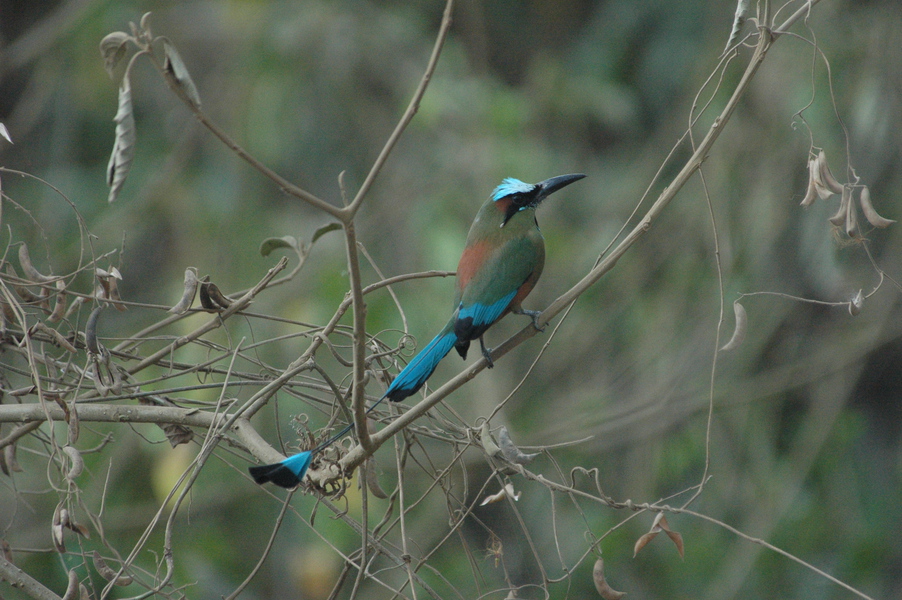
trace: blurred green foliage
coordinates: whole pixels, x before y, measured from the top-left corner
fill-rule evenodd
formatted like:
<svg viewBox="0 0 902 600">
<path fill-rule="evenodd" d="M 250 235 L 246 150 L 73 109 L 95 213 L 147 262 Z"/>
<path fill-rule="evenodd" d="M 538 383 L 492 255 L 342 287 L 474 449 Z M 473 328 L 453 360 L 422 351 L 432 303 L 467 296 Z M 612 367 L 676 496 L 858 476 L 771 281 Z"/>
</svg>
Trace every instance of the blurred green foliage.
<svg viewBox="0 0 902 600">
<path fill-rule="evenodd" d="M 120 249 L 109 261 L 122 271 L 124 299 L 170 306 L 179 300 L 185 267 L 194 266 L 227 292 L 252 286 L 275 261 L 257 252 L 263 238 L 290 235 L 306 240 L 330 219 L 283 194 L 200 127 L 148 64 L 139 61 L 133 75 L 138 141 L 135 163 L 117 203 L 106 205 L 105 168 L 113 142 L 116 84 L 104 73 L 98 40 L 152 10 L 152 27 L 178 48 L 200 91 L 205 111 L 249 151 L 287 179 L 325 199 L 340 204 L 339 173 L 352 197 L 409 100 L 426 64 L 442 12 L 441 2 L 224 0 L 25 3 L 0 1 L 0 116 L 16 144 L 0 143 L 0 166 L 35 174 L 60 189 L 85 219 L 97 253 Z M 706 419 L 721 302 L 707 195 L 713 208 L 724 275 L 723 344 L 733 327 L 730 304 L 741 292 L 772 291 L 836 303 L 873 289 L 879 278 L 860 245 L 840 242 L 828 223 L 837 199 L 802 210 L 809 145 L 823 147 L 839 180 L 861 177 L 884 217 L 900 219 L 899 128 L 902 18 L 895 1 L 823 2 L 774 47 L 703 169 L 684 190 L 641 243 L 577 303 L 561 326 L 525 343 L 450 399 L 456 412 L 485 416 L 533 369 L 500 416 L 520 444 L 542 446 L 587 439 L 553 454 L 565 474 L 576 464 L 598 469 L 605 492 L 618 500 L 655 501 L 697 484 L 705 464 Z M 377 180 L 358 219 L 358 237 L 385 276 L 432 269 L 454 270 L 471 217 L 489 192 L 505 175 L 532 181 L 567 172 L 586 172 L 590 178 L 543 206 L 539 217 L 549 250 L 545 274 L 526 304 L 541 309 L 580 278 L 615 237 L 689 122 L 695 95 L 719 62 L 736 4 L 728 2 L 535 0 L 512 2 L 460 2 L 438 69 L 417 115 Z M 749 335 L 740 349 L 717 357 L 710 450 L 711 478 L 693 508 L 774 544 L 875 597 L 902 597 L 902 410 L 902 325 L 899 288 L 886 281 L 855 319 L 842 307 L 826 307 L 773 296 L 747 297 Z M 804 568 L 701 520 L 670 516 L 686 543 L 685 561 L 661 538 L 633 558 L 632 545 L 652 524 L 643 514 L 611 532 L 601 544 L 611 584 L 637 598 L 848 598 L 850 594 Z M 213 457 L 196 484 L 176 541 L 176 583 L 197 599 L 227 595 L 247 576 L 266 544 L 281 504 L 227 462 Z M 158 429 L 113 427 L 115 455 L 85 455 L 92 479 L 84 496 L 105 499 L 105 535 L 129 549 L 191 456 L 169 448 Z M 316 500 L 299 494 L 270 555 L 242 598 L 325 598 L 343 566 L 326 542 L 347 553 L 359 545 L 358 535 L 320 509 L 308 528 Z M 453 598 L 441 577 L 474 596 L 504 598 L 505 574 L 515 586 L 542 583 L 511 511 L 501 502 L 478 510 L 462 532 L 473 554 L 450 545 L 439 550 L 425 579 Z M 77 268 L 82 243 L 74 213 L 55 191 L 3 172 L 3 226 L 13 242 L 26 240 L 42 271 L 61 273 Z M 61 594 L 66 560 L 50 552 L 48 517 L 57 499 L 30 495 L 45 488 L 40 457 L 20 448 L 25 473 L 1 478 L 0 528 L 21 567 Z M 339 233 L 320 239 L 298 279 L 260 299 L 252 310 L 311 323 L 325 322 L 348 290 L 344 246 Z M 559 496 L 552 526 L 547 490 L 519 480 L 520 503 L 551 574 L 559 574 L 558 551 L 571 565 L 589 545 L 584 530 L 601 535 L 629 516 L 597 505 L 577 511 Z M 411 332 L 422 343 L 448 317 L 452 280 L 427 278 L 394 286 Z M 902 278 L 902 236 L 897 226 L 868 233 L 867 249 L 888 276 Z M 407 532 L 414 552 L 432 548 L 447 530 L 447 506 L 412 514 Z M 702 135 L 741 74 L 750 49 L 742 47 L 725 74 L 693 134 Z M 403 328 L 395 303 L 384 291 L 368 297 L 370 333 Z M 457 494 L 475 494 L 490 472 L 481 455 L 467 453 L 468 487 L 459 471 L 448 477 Z M 553 598 L 594 598 L 589 559 L 566 582 L 551 587 Z M 160 318 L 161 312 L 133 310 L 105 322 L 106 332 L 133 331 Z M 300 405 L 288 402 L 262 430 L 293 443 L 290 419 Z M 300 342 L 261 348 L 265 362 L 283 367 L 299 354 Z M 684 142 L 648 192 L 653 200 L 690 152 Z M 265 321 L 229 333 L 265 339 L 289 331 Z M 523 325 L 510 316 L 488 334 L 490 346 Z M 452 357 L 440 366 L 433 384 L 459 371 L 462 364 Z M 490 552 L 490 528 L 503 542 L 503 570 Z M 100 443 L 107 429 L 86 428 L 85 448 Z M 378 522 L 387 506 L 370 497 L 370 520 Z M 360 515 L 359 491 L 351 489 L 348 509 Z M 411 476 L 411 497 L 431 483 Z M 552 462 L 540 457 L 534 470 L 554 473 Z M 541 589 L 526 587 L 518 597 L 539 599 Z M 394 450 L 383 448 L 379 463 L 391 464 Z M 394 487 L 393 472 L 384 470 L 383 486 Z M 339 381 L 346 372 L 334 363 L 328 369 Z M 546 342 L 549 347 L 534 369 L 531 362 Z M 365 597 L 391 597 L 374 586 Z M 2 584 L 4 598 L 24 597 Z M 380 279 L 367 265 L 365 284 Z M 218 389 L 194 394 L 215 401 Z M 162 548 L 159 530 L 147 547 Z"/>
</svg>

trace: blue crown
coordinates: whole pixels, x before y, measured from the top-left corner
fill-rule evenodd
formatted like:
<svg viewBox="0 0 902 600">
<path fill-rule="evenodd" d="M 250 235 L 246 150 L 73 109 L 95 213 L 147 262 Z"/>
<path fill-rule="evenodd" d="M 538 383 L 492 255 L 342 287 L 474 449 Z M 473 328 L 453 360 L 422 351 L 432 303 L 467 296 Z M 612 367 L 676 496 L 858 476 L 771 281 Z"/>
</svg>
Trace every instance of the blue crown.
<svg viewBox="0 0 902 600">
<path fill-rule="evenodd" d="M 525 193 L 533 191 L 536 185 L 523 182 L 515 178 L 507 178 L 503 179 L 502 183 L 496 187 L 492 194 L 492 200 L 497 201 L 506 196 L 518 193 Z"/>
</svg>

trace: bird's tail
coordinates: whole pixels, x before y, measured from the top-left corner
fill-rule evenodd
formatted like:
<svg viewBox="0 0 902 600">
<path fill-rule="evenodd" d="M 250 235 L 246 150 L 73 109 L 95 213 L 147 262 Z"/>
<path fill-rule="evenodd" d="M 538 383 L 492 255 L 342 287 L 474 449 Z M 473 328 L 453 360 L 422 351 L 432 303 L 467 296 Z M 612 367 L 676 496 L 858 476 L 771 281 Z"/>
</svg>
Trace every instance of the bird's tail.
<svg viewBox="0 0 902 600">
<path fill-rule="evenodd" d="M 434 371 L 438 364 L 448 353 L 457 341 L 457 337 L 450 325 L 441 333 L 435 337 L 397 376 L 382 397 L 367 410 L 367 414 L 374 410 L 385 398 L 395 402 L 400 401 L 413 394 L 424 384 Z M 350 423 L 337 433 L 311 450 L 292 455 L 279 463 L 250 467 L 250 473 L 256 483 L 261 484 L 271 482 L 280 487 L 293 488 L 301 482 L 311 462 L 313 456 L 329 446 L 353 429 L 354 425 Z"/>
<path fill-rule="evenodd" d="M 422 386 L 435 370 L 439 362 L 447 355 L 458 339 L 450 323 L 440 333 L 415 356 L 393 381 L 383 396 L 394 402 L 400 401 L 415 393 Z"/>
</svg>

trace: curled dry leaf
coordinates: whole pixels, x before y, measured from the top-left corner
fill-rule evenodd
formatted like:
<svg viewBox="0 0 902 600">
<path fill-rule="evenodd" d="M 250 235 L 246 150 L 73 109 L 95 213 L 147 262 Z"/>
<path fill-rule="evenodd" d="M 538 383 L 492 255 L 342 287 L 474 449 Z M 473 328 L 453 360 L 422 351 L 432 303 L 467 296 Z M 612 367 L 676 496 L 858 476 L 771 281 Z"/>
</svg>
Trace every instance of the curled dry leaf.
<svg viewBox="0 0 902 600">
<path fill-rule="evenodd" d="M 662 531 L 669 537 L 676 547 L 681 557 L 684 558 L 684 547 L 682 537 L 679 533 L 671 530 L 663 513 L 657 513 L 650 531 L 639 538 L 634 547 L 634 556 Z"/>
<path fill-rule="evenodd" d="M 166 436 L 172 448 L 174 448 L 179 445 L 189 443 L 193 438 L 194 433 L 190 428 L 176 424 L 157 424 Z M 147 398 L 139 398 L 139 404 L 147 406 L 167 406 L 174 407 L 177 405 L 164 397 L 158 397 L 155 401 Z"/>
<path fill-rule="evenodd" d="M 183 61 L 174 46 L 168 42 L 164 42 L 164 70 L 171 75 L 173 79 L 182 90 L 187 98 L 197 107 L 201 107 L 201 101 L 196 87 Z"/>
<path fill-rule="evenodd" d="M 208 275 L 199 280 L 199 297 L 202 308 L 208 311 L 214 311 L 218 310 L 209 295 L 209 286 L 210 278 Z"/>
<path fill-rule="evenodd" d="M 604 563 L 601 557 L 595 563 L 593 570 L 593 581 L 596 589 L 604 600 L 618 600 L 624 597 L 627 593 L 614 590 L 606 580 L 604 572 Z"/>
<path fill-rule="evenodd" d="M 869 189 L 867 186 L 863 186 L 860 192 L 860 196 L 859 198 L 863 213 L 868 222 L 873 226 L 879 228 L 884 228 L 896 222 L 895 220 L 887 219 L 877 213 L 872 204 Z"/>
<path fill-rule="evenodd" d="M 131 38 L 127 33 L 117 31 L 107 35 L 100 41 L 100 52 L 104 62 L 104 67 L 111 78 L 116 67 L 126 53 L 126 44 Z"/>
<path fill-rule="evenodd" d="M 489 495 L 481 502 L 480 506 L 483 506 L 501 501 L 507 498 L 511 498 L 515 501 L 519 501 L 520 494 L 515 492 L 514 486 L 510 483 L 507 483 L 502 490 L 495 494 Z"/>
<path fill-rule="evenodd" d="M 189 428 L 175 424 L 160 425 L 170 444 L 173 448 L 179 445 L 189 443 L 193 438 L 194 432 Z"/>
<path fill-rule="evenodd" d="M 521 451 L 515 446 L 510 437 L 506 427 L 501 427 L 499 431 L 499 444 L 501 452 L 505 459 L 512 463 L 524 465 L 531 463 L 540 453 L 526 454 Z"/>
<path fill-rule="evenodd" d="M 221 309 L 227 308 L 232 304 L 232 300 L 225 296 L 214 283 L 210 282 L 205 284 L 208 297 L 215 305 Z"/>
<path fill-rule="evenodd" d="M 500 454 L 501 450 L 495 443 L 493 439 L 489 428 L 488 421 L 484 421 L 481 428 L 480 439 L 484 450 L 489 457 L 494 457 Z"/>
<path fill-rule="evenodd" d="M 54 343 L 59 346 L 72 353 L 78 352 L 77 350 L 68 339 L 55 329 L 48 326 L 41 322 L 37 322 L 32 328 L 33 331 L 39 331 L 51 337 Z"/>
<path fill-rule="evenodd" d="M 66 551 L 64 539 L 64 528 L 68 523 L 68 511 L 63 506 L 61 502 L 57 506 L 54 512 L 51 525 L 51 532 L 53 541 L 55 548 L 60 554 Z"/>
<path fill-rule="evenodd" d="M 6 126 L 0 121 L 0 137 L 4 138 L 7 141 L 11 144 L 13 144 L 11 137 Z"/>
<path fill-rule="evenodd" d="M 131 166 L 134 157 L 136 140 L 136 130 L 133 112 L 132 98 L 129 77 L 125 76 L 120 84 L 118 109 L 113 121 L 116 123 L 114 145 L 107 168 L 107 183 L 110 188 L 108 202 L 114 202 L 122 188 Z"/>
<path fill-rule="evenodd" d="M 863 304 L 864 297 L 863 296 L 863 291 L 859 290 L 849 303 L 847 308 L 852 316 L 857 316 L 861 311 Z"/>
<path fill-rule="evenodd" d="M 183 294 L 179 302 L 167 312 L 175 314 L 183 314 L 188 311 L 193 303 L 196 294 L 198 283 L 197 277 L 194 269 L 190 268 L 185 270 L 184 279 L 184 289 Z"/>
<path fill-rule="evenodd" d="M 78 576 L 74 568 L 68 572 L 68 582 L 66 591 L 60 600 L 78 600 L 80 596 L 79 583 Z"/>
<path fill-rule="evenodd" d="M 287 249 L 291 249 L 297 252 L 299 248 L 298 240 L 292 236 L 266 238 L 261 244 L 259 251 L 263 257 L 269 256 L 274 250 L 283 248 Z"/>
<path fill-rule="evenodd" d="M 738 300 L 733 303 L 735 322 L 735 326 L 734 331 L 729 341 L 720 348 L 720 351 L 729 351 L 738 347 L 744 340 L 747 330 L 747 312 Z"/>
<path fill-rule="evenodd" d="M 742 27 L 746 20 L 750 6 L 750 0 L 738 0 L 733 23 L 728 41 L 724 51 L 724 53 L 728 52 L 730 49 L 736 42 Z"/>
<path fill-rule="evenodd" d="M 313 235 L 311 240 L 311 244 L 315 243 L 318 239 L 329 232 L 338 230 L 342 229 L 342 225 L 339 223 L 333 222 L 320 227 L 315 231 Z"/>
<path fill-rule="evenodd" d="M 116 571 L 109 567 L 96 549 L 93 553 L 93 562 L 95 569 L 101 577 L 108 581 L 112 582 L 118 586 L 126 586 L 132 583 L 132 577 L 125 575 L 117 576 Z"/>
</svg>

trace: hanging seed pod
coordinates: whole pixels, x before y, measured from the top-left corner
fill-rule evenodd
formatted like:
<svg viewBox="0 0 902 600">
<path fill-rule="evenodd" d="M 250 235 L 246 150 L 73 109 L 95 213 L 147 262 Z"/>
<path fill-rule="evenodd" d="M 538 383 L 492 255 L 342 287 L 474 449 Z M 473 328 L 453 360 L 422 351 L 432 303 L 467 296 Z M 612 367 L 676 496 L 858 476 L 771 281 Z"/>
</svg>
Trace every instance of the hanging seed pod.
<svg viewBox="0 0 902 600">
<path fill-rule="evenodd" d="M 217 286 L 212 282 L 206 284 L 207 294 L 210 299 L 218 308 L 223 309 L 227 308 L 232 304 L 232 300 L 223 295 Z"/>
<path fill-rule="evenodd" d="M 53 282 L 55 278 L 46 276 L 38 272 L 31 261 L 28 249 L 26 244 L 22 243 L 19 247 L 18 253 L 20 264 L 27 279 L 35 283 L 48 283 Z"/>
<path fill-rule="evenodd" d="M 112 582 L 117 586 L 126 586 L 132 583 L 132 577 L 125 575 L 117 576 L 116 571 L 109 567 L 99 553 L 95 550 L 93 553 L 93 562 L 95 569 L 101 577 L 108 581 Z"/>
<path fill-rule="evenodd" d="M 382 488 L 378 480 L 375 458 L 371 457 L 365 461 L 363 473 L 368 490 L 376 497 L 380 499 L 387 499 L 389 496 Z"/>
<path fill-rule="evenodd" d="M 7 476 L 12 472 L 24 472 L 17 460 L 16 454 L 17 444 L 11 443 L 3 448 L 3 452 L 2 457 L 4 465 L 4 472 Z"/>
<path fill-rule="evenodd" d="M 100 347 L 97 338 L 97 324 L 102 307 L 98 306 L 91 313 L 86 324 L 85 333 L 87 349 L 93 354 L 98 355 L 101 353 Z"/>
<path fill-rule="evenodd" d="M 812 159 L 808 163 L 809 176 L 806 194 L 801 202 L 801 206 L 806 207 L 811 205 L 818 197 L 817 187 L 814 180 L 813 174 L 817 167 L 816 161 Z"/>
<path fill-rule="evenodd" d="M 63 319 L 66 311 L 66 286 L 64 280 L 57 280 L 56 283 L 57 293 L 55 297 L 54 308 L 47 320 L 52 323 L 56 323 Z"/>
<path fill-rule="evenodd" d="M 829 218 L 829 222 L 838 227 L 842 227 L 847 220 L 847 213 L 849 212 L 851 205 L 851 188 L 847 186 L 843 190 L 839 210 L 833 216 Z"/>
<path fill-rule="evenodd" d="M 175 314 L 183 314 L 188 311 L 193 303 L 197 291 L 198 283 L 197 277 L 195 272 L 191 267 L 185 270 L 184 279 L 184 289 L 183 294 L 179 302 L 167 312 Z"/>
<path fill-rule="evenodd" d="M 859 198 L 863 213 L 868 222 L 873 226 L 879 228 L 884 228 L 896 222 L 895 220 L 887 219 L 877 213 L 872 204 L 869 189 L 867 186 L 863 186 L 860 192 L 860 196 Z"/>
<path fill-rule="evenodd" d="M 78 600 L 80 596 L 78 576 L 74 568 L 68 572 L 68 583 L 66 591 L 60 600 Z"/>
<path fill-rule="evenodd" d="M 729 351 L 738 347 L 744 340 L 747 329 L 747 312 L 738 300 L 733 303 L 735 322 L 735 326 L 734 331 L 729 341 L 720 348 L 720 351 Z"/>
<path fill-rule="evenodd" d="M 69 459 L 70 463 L 69 469 L 65 477 L 68 481 L 72 481 L 82 473 L 84 469 L 84 461 L 79 451 L 75 448 L 69 445 L 63 447 L 63 451 Z"/>
<path fill-rule="evenodd" d="M 845 233 L 851 238 L 858 237 L 857 226 L 857 213 L 851 201 L 851 189 L 849 192 L 849 198 L 845 222 Z"/>
<path fill-rule="evenodd" d="M 607 583 L 604 572 L 604 563 L 601 557 L 595 563 L 593 570 L 593 581 L 597 591 L 604 600 L 619 600 L 624 597 L 626 593 L 615 590 Z"/>
<path fill-rule="evenodd" d="M 480 439 L 484 450 L 489 457 L 493 457 L 497 456 L 501 453 L 501 449 L 496 445 L 493 439 L 489 428 L 488 421 L 484 421 L 480 433 Z"/>
<path fill-rule="evenodd" d="M 834 177 L 829 168 L 824 150 L 821 150 L 818 155 L 819 177 L 823 184 L 830 192 L 840 194 L 843 190 L 843 186 Z"/>
</svg>

